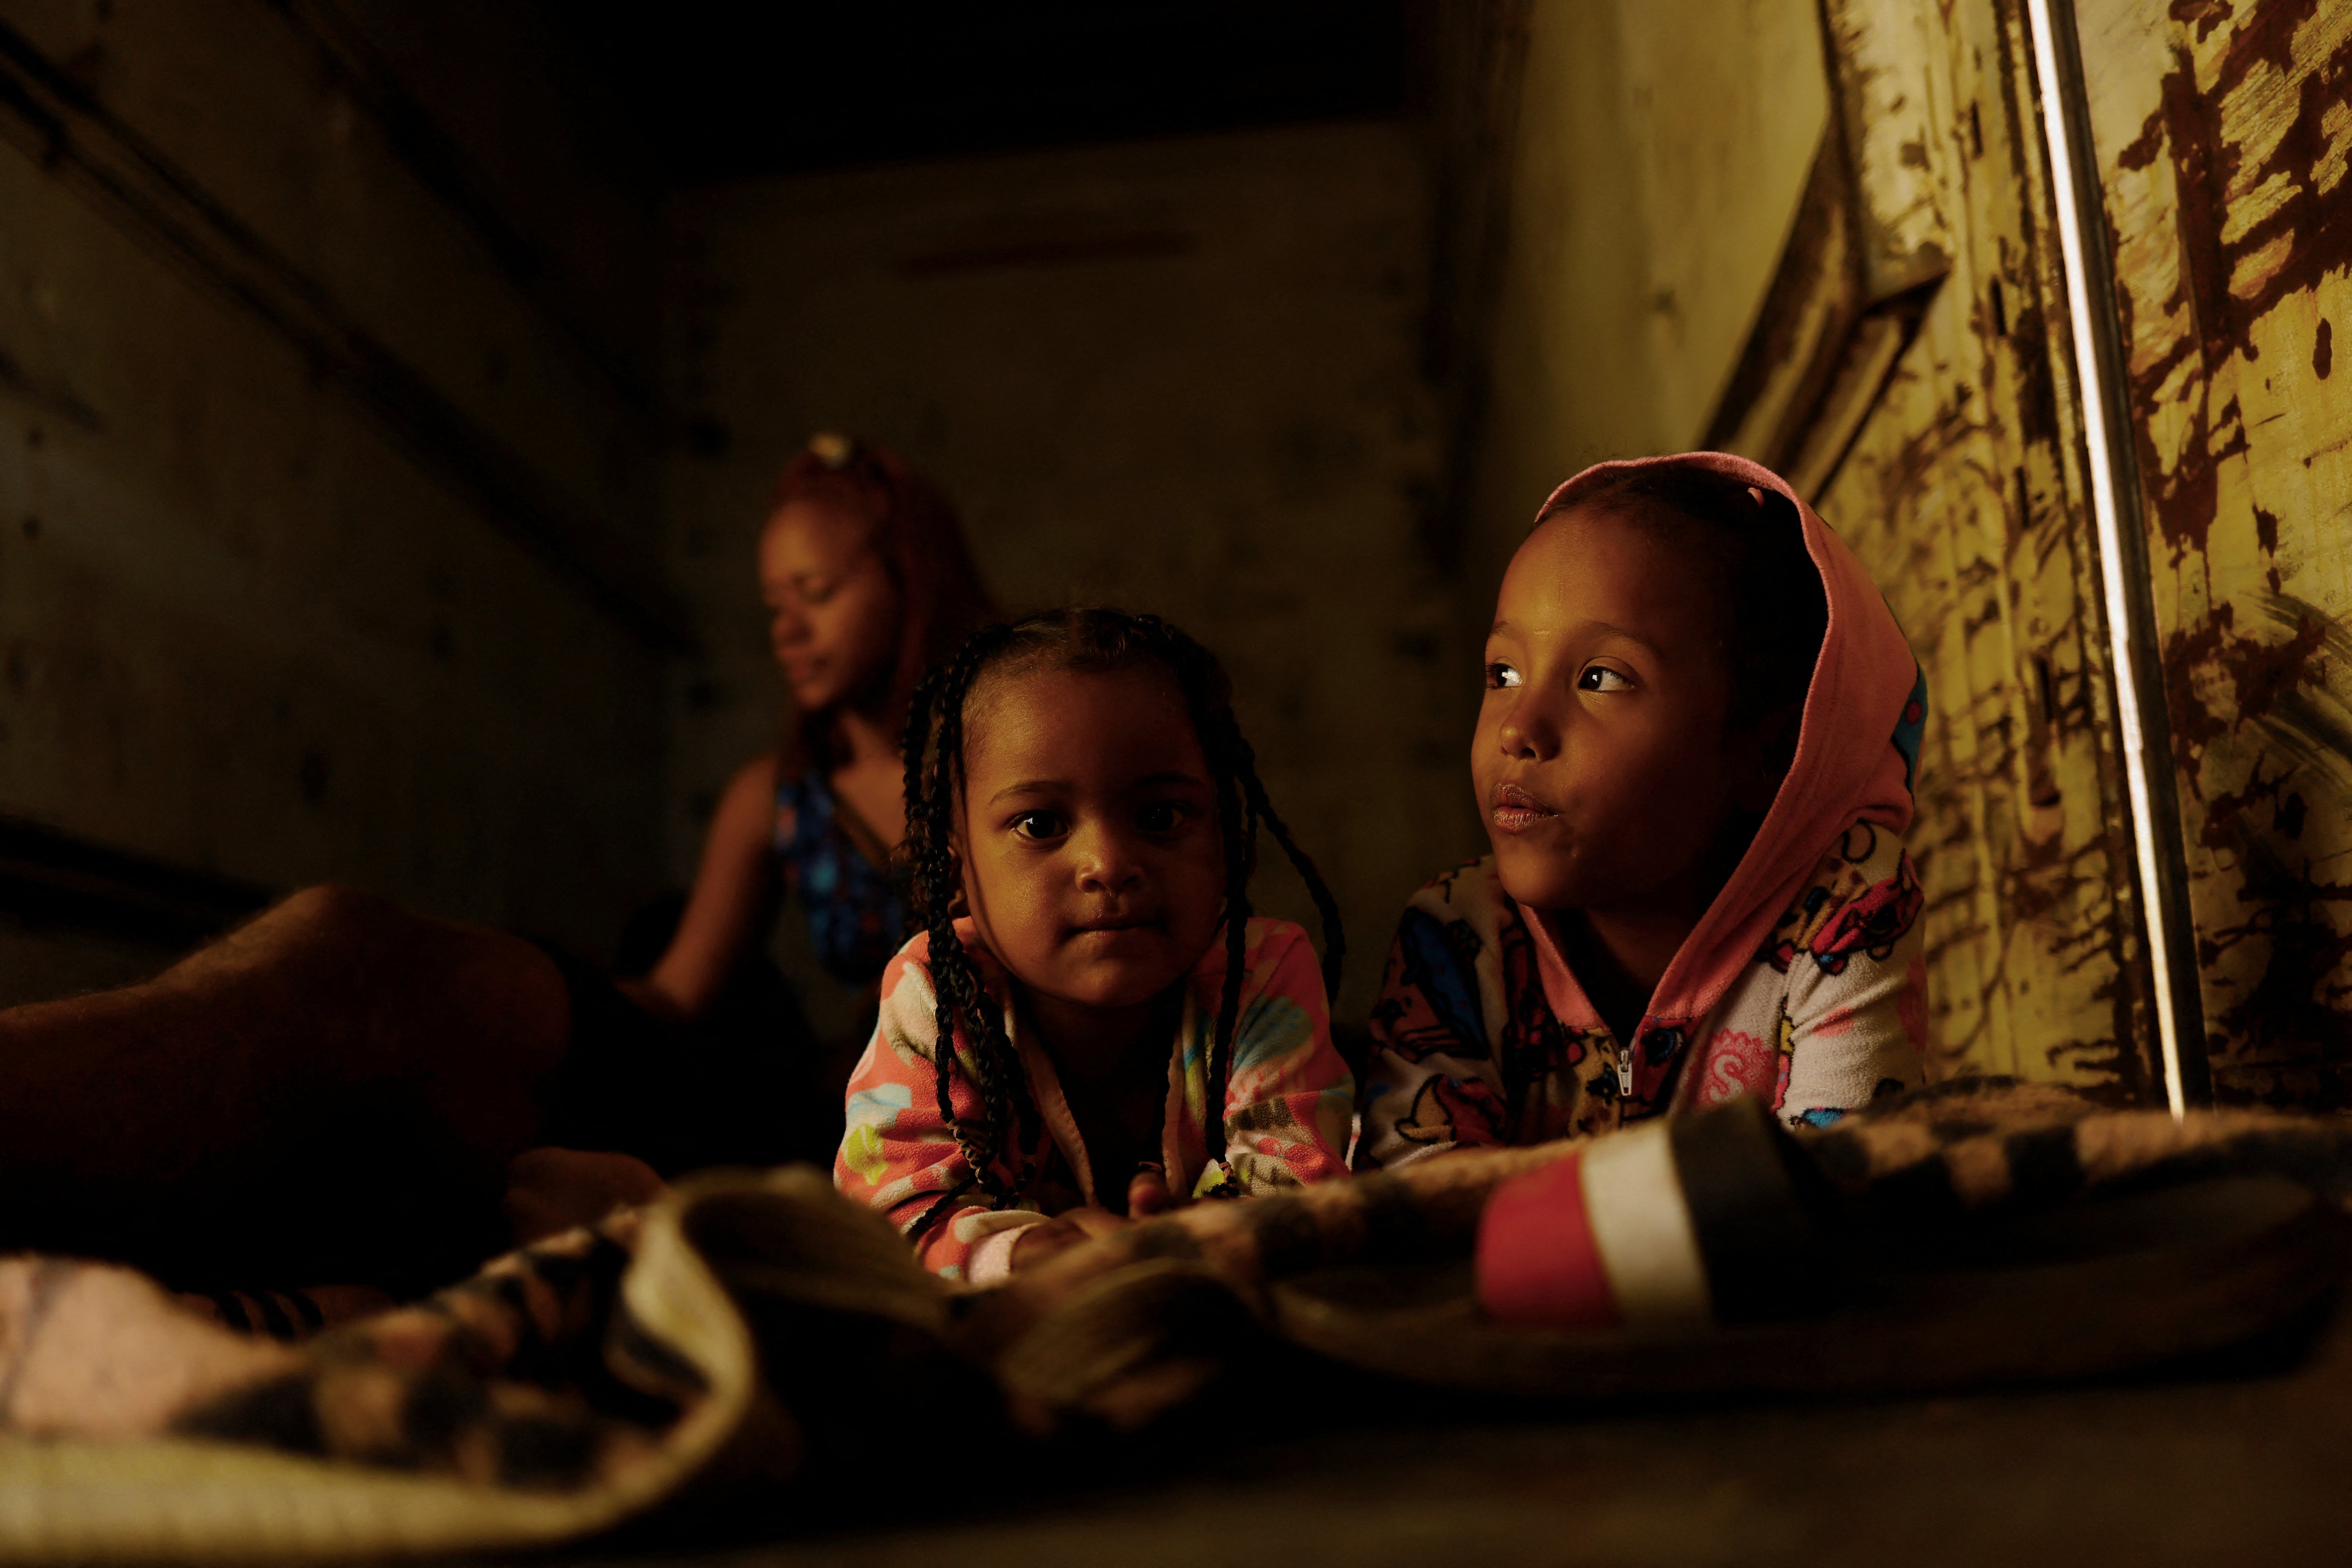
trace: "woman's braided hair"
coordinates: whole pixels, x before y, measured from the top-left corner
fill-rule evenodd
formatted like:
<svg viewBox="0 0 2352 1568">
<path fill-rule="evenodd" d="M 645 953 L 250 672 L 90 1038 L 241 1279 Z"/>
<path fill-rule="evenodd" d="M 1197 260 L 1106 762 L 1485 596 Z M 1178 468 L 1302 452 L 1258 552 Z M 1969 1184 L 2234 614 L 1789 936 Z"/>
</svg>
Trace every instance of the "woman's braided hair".
<svg viewBox="0 0 2352 1568">
<path fill-rule="evenodd" d="M 1305 883 L 1319 912 L 1326 943 L 1322 967 L 1327 993 L 1337 994 L 1344 955 L 1344 935 L 1335 899 L 1267 797 L 1232 710 L 1230 681 L 1213 653 L 1159 616 L 1103 608 L 1070 608 L 984 627 L 923 679 L 913 695 L 904 742 L 907 833 L 902 855 L 911 870 L 916 917 L 928 930 L 929 968 L 937 1003 L 937 1092 L 940 1112 L 952 1130 L 975 1183 L 1001 1203 L 1013 1197 L 992 1160 L 1009 1131 L 1024 1149 L 1034 1140 L 1035 1112 L 1002 1017 L 955 931 L 953 912 L 961 874 L 952 845 L 956 795 L 961 784 L 965 709 L 975 682 L 994 668 L 1039 665 L 1094 675 L 1158 662 L 1176 679 L 1205 756 L 1216 804 L 1225 876 L 1223 936 L 1228 960 L 1209 1064 L 1207 1112 L 1212 1157 L 1223 1157 L 1223 1110 L 1237 1026 L 1256 833 L 1261 825 L 1272 834 Z M 969 1069 L 981 1108 L 976 1122 L 958 1118 L 950 1097 L 959 1023 L 971 1046 Z M 943 1197 L 919 1229 L 947 1211 L 963 1185 Z"/>
</svg>

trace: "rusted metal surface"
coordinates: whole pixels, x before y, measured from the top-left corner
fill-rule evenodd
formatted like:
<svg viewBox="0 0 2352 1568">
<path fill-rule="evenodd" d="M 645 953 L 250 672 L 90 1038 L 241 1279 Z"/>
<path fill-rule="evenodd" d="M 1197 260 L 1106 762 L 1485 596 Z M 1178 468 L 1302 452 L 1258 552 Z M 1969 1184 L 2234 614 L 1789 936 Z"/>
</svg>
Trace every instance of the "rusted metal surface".
<svg viewBox="0 0 2352 1568">
<path fill-rule="evenodd" d="M 1860 204 L 1856 247 L 1864 295 L 1872 300 L 1885 300 L 1946 276 L 1958 191 L 1931 149 L 1951 128 L 1939 122 L 1937 106 L 1945 97 L 1948 49 L 1956 37 L 1951 6 L 1933 7 L 1910 0 L 1822 0 L 1822 14 L 1839 127 L 1854 174 Z"/>
<path fill-rule="evenodd" d="M 1911 848 L 1927 888 L 1932 1029 L 1938 1070 L 2005 1072 L 2075 1084 L 2116 1100 L 2146 1100 L 2156 1084 L 2102 634 L 2069 369 L 2056 254 L 2021 20 L 2004 0 L 1948 0 L 1939 5 L 1832 0 L 1823 9 L 1855 201 L 1831 243 L 1848 245 L 1885 295 L 1907 287 L 1916 308 L 1891 345 L 1854 331 L 1844 362 L 1803 434 L 1775 455 L 1811 468 L 1822 511 L 1874 571 L 1927 670 L 1932 706 Z M 1810 243 L 1801 226 L 1790 257 L 1801 262 Z"/>
<path fill-rule="evenodd" d="M 2144 499 L 2215 1095 L 2224 1100 L 2334 1107 L 2352 1106 L 2352 377 L 2335 374 L 2336 328 L 2352 323 L 2352 4 L 2322 0 L 2077 0 L 2084 53 L 2128 358 L 2128 387 Z"/>
<path fill-rule="evenodd" d="M 1822 18 L 1833 110 L 1786 247 L 1755 328 L 1709 424 L 1706 444 L 1756 456 L 1808 495 L 1820 493 L 1853 446 L 1949 268 L 1946 198 L 1919 137 L 1925 131 L 1912 107 L 1929 102 L 1930 13 L 1906 0 L 1824 0 Z"/>
</svg>

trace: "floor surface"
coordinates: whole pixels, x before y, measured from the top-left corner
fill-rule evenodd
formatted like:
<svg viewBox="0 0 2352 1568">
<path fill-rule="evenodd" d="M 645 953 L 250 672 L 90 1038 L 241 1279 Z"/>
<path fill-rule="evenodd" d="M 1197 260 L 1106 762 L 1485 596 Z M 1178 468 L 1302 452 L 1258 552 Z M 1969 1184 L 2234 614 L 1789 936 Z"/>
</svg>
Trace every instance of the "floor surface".
<svg viewBox="0 0 2352 1568">
<path fill-rule="evenodd" d="M 1258 1436 L 1284 1420 L 1279 1410 L 1234 1408 L 1228 1436 L 1155 1461 L 1156 1477 L 1074 1488 L 980 1486 L 963 1514 L 684 1550 L 628 1539 L 558 1558 L 620 1568 L 905 1568 L 1120 1564 L 1377 1568 L 1388 1564 L 1900 1564 L 1909 1568 L 1967 1563 L 2290 1564 L 2352 1563 L 2352 1314 L 2337 1310 L 2292 1369 L 2207 1368 L 2137 1383 L 1914 1399 L 1551 1418 L 1464 1418 L 1437 1395 L 1402 1394 L 1392 1420 L 1387 1415 L 1286 1440 Z M 904 1486 L 916 1495 L 959 1484 L 952 1449 L 906 1466 Z"/>
</svg>

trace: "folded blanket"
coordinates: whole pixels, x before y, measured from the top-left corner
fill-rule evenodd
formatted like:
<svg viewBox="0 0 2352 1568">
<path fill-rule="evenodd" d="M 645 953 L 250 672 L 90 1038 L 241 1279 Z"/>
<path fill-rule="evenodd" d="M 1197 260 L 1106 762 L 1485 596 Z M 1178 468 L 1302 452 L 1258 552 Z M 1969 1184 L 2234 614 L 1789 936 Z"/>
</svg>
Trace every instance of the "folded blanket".
<svg viewBox="0 0 2352 1568">
<path fill-rule="evenodd" d="M 780 1510 L 817 1510 L 875 1452 L 935 1419 L 1038 1436 L 1076 1425 L 1129 1430 L 1184 1405 L 1242 1360 L 1563 1401 L 1767 1389 L 1903 1388 L 2111 1371 L 2258 1333 L 2308 1310 L 2342 1275 L 2352 1123 L 2261 1113 L 2114 1111 L 2053 1089 L 1978 1079 L 1925 1091 L 1789 1142 L 1750 1179 L 1680 1175 L 1685 1217 L 1704 1243 L 1710 1204 L 1780 1205 L 1826 1285 L 1760 1315 L 1738 1311 L 1737 1249 L 1701 1249 L 1715 1311 L 1665 1325 L 1507 1323 L 1479 1306 L 1473 1255 L 1496 1192 L 1599 1144 L 1474 1152 L 1274 1199 L 1195 1205 L 1067 1252 L 991 1291 L 960 1293 L 916 1266 L 891 1228 L 806 1168 L 692 1177 L 659 1204 L 511 1254 L 432 1299 L 288 1345 L 227 1331 L 127 1269 L 40 1257 L 0 1261 L 0 1559 L 317 1559 L 512 1547 L 582 1536 L 680 1499 L 748 1493 Z M 1604 1241 L 1633 1222 L 1604 1215 Z"/>
</svg>

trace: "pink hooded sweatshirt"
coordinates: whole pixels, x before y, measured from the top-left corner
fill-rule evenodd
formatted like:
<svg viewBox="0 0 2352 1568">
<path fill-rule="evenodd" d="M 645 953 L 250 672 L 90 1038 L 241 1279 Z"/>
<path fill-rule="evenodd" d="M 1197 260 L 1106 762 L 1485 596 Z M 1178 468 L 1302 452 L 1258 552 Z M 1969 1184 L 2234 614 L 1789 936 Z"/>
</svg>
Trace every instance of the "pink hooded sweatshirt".
<svg viewBox="0 0 2352 1568">
<path fill-rule="evenodd" d="M 1827 1121 L 1878 1095 L 1924 1081 L 1926 994 L 1918 878 L 1898 837 L 1913 816 L 1912 786 L 1925 717 L 1925 678 L 1880 594 L 1849 550 L 1778 475 L 1738 456 L 1695 453 L 1594 466 L 1559 487 L 1538 517 L 1571 503 L 1603 478 L 1629 468 L 1676 465 L 1711 469 L 1791 500 L 1825 590 L 1828 626 L 1809 687 L 1794 760 L 1748 849 L 1668 965 L 1631 1041 L 1618 1041 L 1579 984 L 1549 928 L 1504 892 L 1491 857 L 1446 874 L 1419 891 L 1404 913 L 1370 1026 L 1375 1046 L 1362 1081 L 1359 1167 L 1394 1166 L 1459 1146 L 1528 1143 L 1609 1131 L 1632 1121 L 1751 1094 L 1790 1123 Z"/>
</svg>

